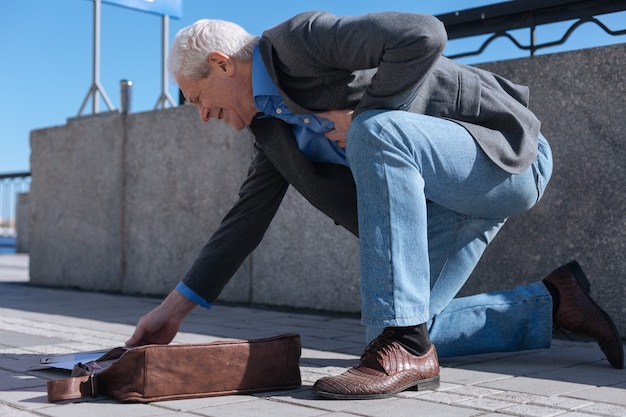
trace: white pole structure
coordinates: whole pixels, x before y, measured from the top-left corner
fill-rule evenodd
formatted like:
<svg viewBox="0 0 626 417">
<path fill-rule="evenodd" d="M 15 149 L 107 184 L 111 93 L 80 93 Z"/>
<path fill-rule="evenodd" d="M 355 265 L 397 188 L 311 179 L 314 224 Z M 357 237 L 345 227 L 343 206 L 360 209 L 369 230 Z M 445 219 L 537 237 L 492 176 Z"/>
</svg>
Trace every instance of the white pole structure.
<svg viewBox="0 0 626 417">
<path fill-rule="evenodd" d="M 166 108 L 168 102 L 171 107 L 175 107 L 175 103 L 169 93 L 168 89 L 167 70 L 166 66 L 168 53 L 169 25 L 169 15 L 162 15 L 162 67 L 162 75 L 161 94 L 155 105 L 155 110 L 159 108 Z"/>
<path fill-rule="evenodd" d="M 100 74 L 100 26 L 101 4 L 101 0 L 94 0 L 93 39 L 93 82 L 78 112 L 78 116 L 81 116 L 84 108 L 91 95 L 92 99 L 92 110 L 95 115 L 99 110 L 99 92 L 110 111 L 115 110 L 112 104 L 101 85 L 99 80 Z"/>
</svg>

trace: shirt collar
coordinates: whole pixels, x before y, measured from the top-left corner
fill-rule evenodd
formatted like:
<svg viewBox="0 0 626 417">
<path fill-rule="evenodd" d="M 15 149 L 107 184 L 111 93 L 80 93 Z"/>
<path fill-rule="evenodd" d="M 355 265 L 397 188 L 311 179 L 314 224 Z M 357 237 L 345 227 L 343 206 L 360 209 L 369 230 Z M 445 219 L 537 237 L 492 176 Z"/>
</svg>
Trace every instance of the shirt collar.
<svg viewBox="0 0 626 417">
<path fill-rule="evenodd" d="M 252 62 L 252 88 L 254 97 L 272 95 L 279 96 L 280 94 L 275 84 L 269 75 L 261 56 L 258 45 L 254 48 Z"/>
</svg>

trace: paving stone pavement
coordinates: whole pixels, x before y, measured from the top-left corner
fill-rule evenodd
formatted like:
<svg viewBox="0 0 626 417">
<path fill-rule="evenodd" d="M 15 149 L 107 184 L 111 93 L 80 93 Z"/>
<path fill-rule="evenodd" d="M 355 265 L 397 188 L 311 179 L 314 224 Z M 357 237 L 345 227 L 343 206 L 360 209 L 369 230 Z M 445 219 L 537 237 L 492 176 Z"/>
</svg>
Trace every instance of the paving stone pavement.
<svg viewBox="0 0 626 417">
<path fill-rule="evenodd" d="M 332 401 L 316 399 L 311 390 L 312 384 L 321 376 L 339 373 L 355 363 L 363 348 L 364 332 L 357 318 L 353 317 L 216 304 L 210 311 L 198 307 L 185 321 L 174 343 L 196 343 L 230 339 L 254 339 L 286 333 L 301 334 L 303 346 L 301 362 L 302 387 L 290 391 L 137 404 L 120 404 L 105 396 L 74 403 L 49 404 L 46 397 L 46 381 L 69 376 L 66 371 L 34 369 L 43 355 L 106 349 L 122 345 L 132 332 L 138 318 L 158 304 L 161 299 L 135 297 L 32 286 L 28 284 L 28 255 L 3 253 L 0 257 L 0 417 L 63 416 L 117 417 L 266 416 L 314 417 L 323 416 L 424 416 L 433 417 L 506 416 L 541 417 L 626 416 L 626 371 L 611 368 L 595 342 L 555 338 L 551 349 L 441 359 L 441 387 L 435 391 L 405 392 L 388 399 L 365 401 Z"/>
</svg>

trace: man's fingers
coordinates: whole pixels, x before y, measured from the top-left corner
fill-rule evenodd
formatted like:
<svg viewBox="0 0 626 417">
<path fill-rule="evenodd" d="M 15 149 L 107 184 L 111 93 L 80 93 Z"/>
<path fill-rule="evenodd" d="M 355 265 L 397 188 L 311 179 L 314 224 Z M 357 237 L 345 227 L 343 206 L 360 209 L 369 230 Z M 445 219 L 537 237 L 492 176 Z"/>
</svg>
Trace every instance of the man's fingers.
<svg viewBox="0 0 626 417">
<path fill-rule="evenodd" d="M 131 337 L 125 342 L 126 346 L 136 346 L 140 344 L 144 338 L 145 334 L 146 334 L 145 327 L 143 323 L 143 316 L 139 321 L 135 328 L 135 329 Z"/>
<path fill-rule="evenodd" d="M 327 131 L 325 134 L 325 136 L 329 139 L 333 141 L 338 141 L 342 139 L 340 135 L 335 128 L 334 130 Z"/>
<path fill-rule="evenodd" d="M 135 346 L 139 344 L 140 340 L 140 338 L 136 336 L 136 332 L 137 333 L 136 331 L 125 343 L 126 346 Z"/>
</svg>

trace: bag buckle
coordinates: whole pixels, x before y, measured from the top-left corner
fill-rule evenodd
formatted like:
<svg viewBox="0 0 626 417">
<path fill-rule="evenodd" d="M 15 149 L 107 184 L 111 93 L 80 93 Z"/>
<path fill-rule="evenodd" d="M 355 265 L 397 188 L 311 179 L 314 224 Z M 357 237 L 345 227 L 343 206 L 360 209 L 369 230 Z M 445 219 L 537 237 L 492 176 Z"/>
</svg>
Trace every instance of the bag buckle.
<svg viewBox="0 0 626 417">
<path fill-rule="evenodd" d="M 91 396 L 95 398 L 97 395 L 96 379 L 95 378 L 96 374 L 94 373 L 90 373 L 88 377 L 88 381 Z"/>
<path fill-rule="evenodd" d="M 93 397 L 97 397 L 97 382 L 95 378 L 96 374 L 93 369 L 89 364 L 85 364 L 78 362 L 80 363 L 75 364 L 74 371 L 71 373 L 74 375 L 87 376 L 87 380 L 80 385 L 87 384 L 88 391 L 84 394 L 89 396 L 89 394 Z"/>
</svg>

